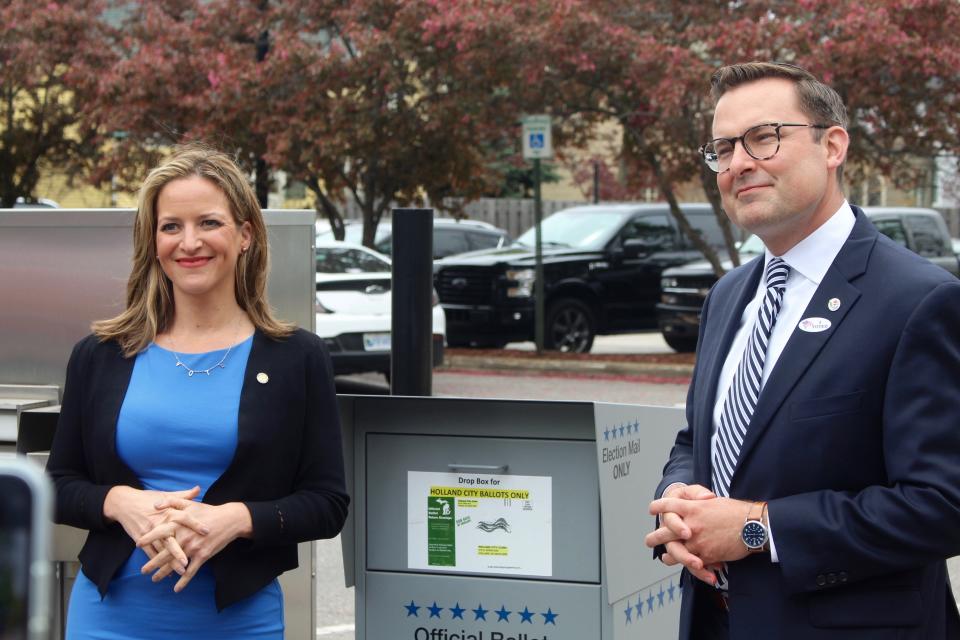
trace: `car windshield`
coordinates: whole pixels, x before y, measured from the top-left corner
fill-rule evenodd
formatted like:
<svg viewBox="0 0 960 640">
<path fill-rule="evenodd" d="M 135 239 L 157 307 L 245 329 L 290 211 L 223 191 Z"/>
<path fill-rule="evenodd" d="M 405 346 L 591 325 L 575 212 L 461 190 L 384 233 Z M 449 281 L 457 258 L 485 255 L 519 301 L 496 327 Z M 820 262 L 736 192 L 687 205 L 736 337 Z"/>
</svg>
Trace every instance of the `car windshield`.
<svg viewBox="0 0 960 640">
<path fill-rule="evenodd" d="M 542 243 L 546 246 L 578 248 L 602 248 L 620 228 L 624 219 L 624 215 L 613 211 L 603 212 L 561 211 L 546 218 L 542 224 Z M 535 246 L 535 226 L 516 239 L 515 244 L 531 247 Z"/>
<path fill-rule="evenodd" d="M 763 254 L 765 250 L 765 246 L 760 238 L 755 235 L 750 235 L 741 245 L 739 249 L 740 253 L 753 254 L 758 255 Z"/>
<path fill-rule="evenodd" d="M 323 273 L 345 273 L 349 274 L 358 273 L 389 272 L 391 268 L 390 263 L 370 253 L 355 248 L 325 247 L 317 247 L 316 252 L 316 271 Z"/>
</svg>

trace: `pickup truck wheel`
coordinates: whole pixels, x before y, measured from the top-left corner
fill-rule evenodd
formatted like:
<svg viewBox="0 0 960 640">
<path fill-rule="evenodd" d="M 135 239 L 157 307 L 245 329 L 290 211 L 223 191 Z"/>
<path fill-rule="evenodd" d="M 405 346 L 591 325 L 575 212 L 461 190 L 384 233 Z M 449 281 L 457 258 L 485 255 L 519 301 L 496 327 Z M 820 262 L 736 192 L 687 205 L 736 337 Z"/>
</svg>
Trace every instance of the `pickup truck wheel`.
<svg viewBox="0 0 960 640">
<path fill-rule="evenodd" d="M 697 338 L 688 336 L 673 336 L 663 335 L 665 341 L 675 352 L 682 353 L 695 352 L 697 343 Z"/>
<path fill-rule="evenodd" d="M 586 353 L 590 351 L 595 335 L 595 322 L 593 313 L 587 305 L 576 299 L 570 298 L 558 300 L 551 304 L 547 312 L 544 333 L 545 347 L 550 350 L 554 350 L 563 352 Z"/>
</svg>

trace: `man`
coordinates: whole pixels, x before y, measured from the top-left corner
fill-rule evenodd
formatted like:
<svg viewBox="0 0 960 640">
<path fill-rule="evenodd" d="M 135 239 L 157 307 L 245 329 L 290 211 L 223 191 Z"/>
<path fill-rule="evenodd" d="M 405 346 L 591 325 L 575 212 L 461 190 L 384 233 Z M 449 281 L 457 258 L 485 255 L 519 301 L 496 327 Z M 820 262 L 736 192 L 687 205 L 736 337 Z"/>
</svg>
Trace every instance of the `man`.
<svg viewBox="0 0 960 640">
<path fill-rule="evenodd" d="M 658 527 L 646 540 L 664 563 L 684 565 L 680 637 L 752 639 L 960 638 L 960 619 L 950 588 L 944 558 L 960 553 L 960 281 L 877 233 L 861 211 L 845 202 L 840 181 L 848 144 L 846 111 L 839 96 L 806 71 L 788 64 L 748 63 L 721 68 L 711 80 L 715 106 L 712 141 L 700 148 L 706 162 L 716 172 L 725 211 L 735 223 L 761 237 L 767 255 L 731 271 L 714 286 L 703 308 L 696 366 L 688 394 L 686 427 L 678 435 L 650 512 L 658 516 Z"/>
</svg>

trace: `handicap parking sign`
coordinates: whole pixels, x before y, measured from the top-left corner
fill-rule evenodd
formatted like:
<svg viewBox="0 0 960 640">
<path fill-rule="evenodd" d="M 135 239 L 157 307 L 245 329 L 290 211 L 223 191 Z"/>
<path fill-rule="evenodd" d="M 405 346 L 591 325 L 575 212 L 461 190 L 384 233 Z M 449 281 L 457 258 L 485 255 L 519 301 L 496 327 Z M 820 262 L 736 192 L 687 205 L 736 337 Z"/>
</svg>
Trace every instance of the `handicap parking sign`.
<svg viewBox="0 0 960 640">
<path fill-rule="evenodd" d="M 523 118 L 523 133 L 522 142 L 524 159 L 551 159 L 553 155 L 551 133 L 551 119 L 549 115 L 534 115 Z"/>
</svg>

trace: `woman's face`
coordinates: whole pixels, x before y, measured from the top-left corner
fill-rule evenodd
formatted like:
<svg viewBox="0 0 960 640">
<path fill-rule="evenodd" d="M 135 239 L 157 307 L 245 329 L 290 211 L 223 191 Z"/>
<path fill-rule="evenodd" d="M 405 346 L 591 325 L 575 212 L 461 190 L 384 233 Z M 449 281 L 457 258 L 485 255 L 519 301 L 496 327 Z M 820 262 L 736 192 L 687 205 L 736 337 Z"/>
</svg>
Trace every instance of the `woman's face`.
<svg viewBox="0 0 960 640">
<path fill-rule="evenodd" d="M 157 198 L 156 250 L 160 266 L 172 283 L 175 297 L 184 296 L 203 298 L 233 296 L 236 264 L 241 252 L 249 246 L 252 234 L 249 222 L 237 225 L 225 194 L 210 180 L 196 175 L 171 181 L 162 188 Z"/>
</svg>

